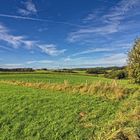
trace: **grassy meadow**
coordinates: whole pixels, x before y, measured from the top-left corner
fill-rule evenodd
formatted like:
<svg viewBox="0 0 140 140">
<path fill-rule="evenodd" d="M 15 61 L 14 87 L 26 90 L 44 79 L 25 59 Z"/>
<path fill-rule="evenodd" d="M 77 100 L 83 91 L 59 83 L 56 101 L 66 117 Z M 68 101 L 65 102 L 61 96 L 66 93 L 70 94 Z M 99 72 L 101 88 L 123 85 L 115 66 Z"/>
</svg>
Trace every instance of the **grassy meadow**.
<svg viewBox="0 0 140 140">
<path fill-rule="evenodd" d="M 46 72 L 18 73 L 0 73 L 0 139 L 5 140 L 136 140 L 140 139 L 140 90 L 139 85 L 130 84 L 128 80 L 114 80 L 105 78 L 101 76 L 96 77 L 91 75 L 85 74 L 84 72 L 71 74 L 72 73 L 63 73 L 51 72 Z"/>
</svg>

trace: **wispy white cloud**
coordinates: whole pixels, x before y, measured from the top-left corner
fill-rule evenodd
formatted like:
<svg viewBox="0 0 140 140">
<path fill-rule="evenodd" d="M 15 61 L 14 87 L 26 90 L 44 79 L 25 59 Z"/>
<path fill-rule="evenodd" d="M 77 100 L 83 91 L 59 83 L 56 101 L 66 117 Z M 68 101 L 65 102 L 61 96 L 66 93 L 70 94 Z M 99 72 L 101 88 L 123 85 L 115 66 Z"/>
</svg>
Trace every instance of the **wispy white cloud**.
<svg viewBox="0 0 140 140">
<path fill-rule="evenodd" d="M 0 64 L 0 67 L 3 68 L 18 68 L 25 67 L 21 64 L 16 64 L 10 63 L 12 64 Z"/>
<path fill-rule="evenodd" d="M 123 53 L 111 53 L 110 55 L 100 58 L 93 59 L 93 57 L 85 57 L 70 58 L 68 57 L 64 58 L 60 58 L 57 60 L 34 60 L 28 61 L 24 63 L 20 64 L 1 64 L 0 67 L 5 68 L 10 68 L 25 67 L 42 68 L 42 67 L 47 68 L 68 68 L 85 67 L 90 67 L 105 66 L 103 67 L 112 66 L 123 66 L 127 64 L 127 55 Z"/>
<path fill-rule="evenodd" d="M 23 36 L 18 36 L 10 34 L 10 33 L 9 29 L 4 26 L 5 25 L 0 24 L 0 40 L 5 42 L 11 45 L 12 47 L 17 48 L 23 45 L 24 46 L 28 48 L 31 48 L 35 43 L 35 41 L 25 39 L 25 37 Z"/>
<path fill-rule="evenodd" d="M 67 39 L 68 39 L 69 42 L 73 42 L 81 40 L 81 39 L 90 37 L 91 39 L 91 35 L 96 35 L 94 34 L 103 35 L 111 34 L 117 32 L 118 32 L 118 23 L 113 23 L 115 24 L 104 25 L 106 26 L 101 26 L 93 27 L 83 28 L 75 32 L 70 33 Z"/>
<path fill-rule="evenodd" d="M 85 23 L 90 21 L 94 21 L 97 20 L 98 17 L 102 10 L 100 9 L 97 10 L 92 12 L 87 15 L 88 16 L 84 18 L 83 21 Z"/>
<path fill-rule="evenodd" d="M 6 14 L 0 14 L 0 17 L 10 18 L 15 19 L 19 19 L 32 21 L 45 22 L 53 23 L 57 24 L 61 24 L 69 26 L 78 27 L 86 27 L 81 25 L 80 25 L 69 22 L 61 21 L 56 21 L 48 19 L 35 18 L 23 16 L 12 15 Z"/>
<path fill-rule="evenodd" d="M 57 56 L 65 52 L 66 50 L 67 49 L 58 50 L 55 44 L 47 44 L 43 45 L 38 45 L 38 46 L 42 51 L 43 52 L 52 56 Z"/>
<path fill-rule="evenodd" d="M 43 67 L 45 66 L 47 68 L 52 68 L 56 69 L 61 68 L 69 68 L 86 67 L 92 67 L 105 66 L 103 67 L 112 66 L 122 66 L 126 65 L 127 55 L 123 53 L 111 53 L 111 54 L 104 57 L 98 58 L 94 58 L 90 56 L 86 57 L 85 56 L 81 57 L 73 58 L 68 57 L 64 58 L 60 58 L 56 60 L 53 60 L 52 62 L 49 60 L 39 60 L 31 61 L 27 62 L 28 64 L 33 66 L 34 68 Z"/>
<path fill-rule="evenodd" d="M 21 16 L 14 15 L 4 14 L 0 14 L 0 17 L 11 18 L 16 19 L 20 19 L 34 21 L 46 22 L 48 22 L 46 21 L 51 22 L 51 20 L 42 19 L 29 17 Z"/>
<path fill-rule="evenodd" d="M 23 8 L 19 8 L 18 10 L 18 14 L 19 13 L 24 16 L 32 15 L 37 13 L 37 10 L 35 5 L 32 0 L 27 0 L 26 2 L 22 2 L 23 6 Z"/>
<path fill-rule="evenodd" d="M 46 27 L 42 28 L 39 28 L 38 31 L 39 32 L 47 31 L 49 29 Z"/>
<path fill-rule="evenodd" d="M 1 22 L 0 25 L 0 32 L 7 32 L 7 28 L 3 25 L 2 24 Z"/>
<path fill-rule="evenodd" d="M 126 65 L 127 55 L 123 53 L 113 53 L 105 57 L 93 59 L 92 57 L 85 57 L 71 58 L 69 59 L 68 57 L 68 61 L 65 61 L 65 58 L 64 61 L 60 62 L 62 63 L 58 65 L 61 65 L 63 67 L 68 67 L 66 68 L 71 67 L 90 67 L 105 66 L 121 66 Z"/>
<path fill-rule="evenodd" d="M 64 58 L 64 62 L 68 62 L 72 60 L 71 59 L 68 55 L 68 57 Z"/>
<path fill-rule="evenodd" d="M 102 15 L 105 11 L 104 7 L 102 5 L 102 7 L 95 9 L 91 12 L 83 19 L 83 23 L 90 23 L 91 21 L 95 23 L 95 22 L 101 20 L 98 18 L 102 16 Z"/>
<path fill-rule="evenodd" d="M 61 54 L 65 52 L 67 50 L 65 49 L 59 50 L 55 44 L 43 44 L 38 42 L 40 41 L 29 40 L 27 39 L 23 36 L 18 36 L 10 34 L 10 32 L 4 25 L 0 24 L 0 40 L 5 42 L 7 43 L 14 48 L 25 47 L 23 48 L 31 49 L 36 47 L 37 48 L 42 52 L 47 54 L 51 56 L 56 56 Z"/>
<path fill-rule="evenodd" d="M 94 19 L 96 15 L 96 12 L 94 13 L 89 14 L 84 20 L 85 22 L 85 20 L 89 22 L 90 20 L 90 26 L 85 28 L 81 28 L 78 30 L 74 32 L 71 32 L 68 36 L 68 41 L 71 42 L 75 42 L 85 38 L 87 39 L 89 37 L 90 39 L 91 35 L 93 37 L 96 35 L 107 35 L 119 32 L 121 28 L 120 28 L 122 24 L 121 23 L 122 20 L 124 20 L 129 12 L 133 12 L 133 9 L 136 7 L 140 6 L 140 1 L 138 0 L 123 0 L 119 2 L 118 3 L 118 4 L 110 9 L 109 8 L 109 12 L 106 14 L 97 18 L 96 16 L 96 25 Z"/>
<path fill-rule="evenodd" d="M 34 60 L 32 61 L 28 61 L 25 63 L 30 64 L 38 63 L 43 64 L 50 64 L 54 61 L 48 60 Z"/>
<path fill-rule="evenodd" d="M 124 19 L 125 19 L 126 15 L 127 16 L 126 14 L 131 10 L 132 10 L 139 5 L 140 5 L 140 1 L 138 0 L 123 0 L 119 2 L 116 6 L 111 8 L 109 13 L 108 14 L 103 16 L 103 18 L 104 22 L 114 24 L 112 23 L 119 22 Z"/>
<path fill-rule="evenodd" d="M 90 49 L 76 53 L 75 53 L 70 56 L 76 56 L 83 55 L 87 54 L 101 52 L 99 53 L 104 52 L 111 52 L 116 50 L 116 48 L 90 48 Z"/>
<path fill-rule="evenodd" d="M 95 63 L 97 64 L 104 65 L 108 65 L 108 66 L 112 65 L 121 66 L 126 65 L 126 63 L 127 55 L 123 53 L 115 53 L 117 54 L 112 54 L 111 56 L 104 58 L 103 58 L 98 61 L 100 63 Z"/>
<path fill-rule="evenodd" d="M 0 49 L 11 51 L 13 50 L 11 48 L 0 45 Z"/>
<path fill-rule="evenodd" d="M 110 54 L 111 53 L 124 51 L 122 52 L 127 53 L 127 51 L 131 48 L 132 44 L 133 43 L 126 43 L 123 41 L 117 41 L 112 43 L 111 44 L 110 42 L 109 47 L 105 45 L 101 47 L 95 47 L 89 48 L 83 51 L 79 51 L 79 52 L 73 54 L 66 58 L 66 62 L 67 61 L 71 60 L 71 58 L 76 57 L 87 54 L 91 54 L 95 53 L 93 54 L 99 53 L 108 54 L 108 53 Z"/>
</svg>

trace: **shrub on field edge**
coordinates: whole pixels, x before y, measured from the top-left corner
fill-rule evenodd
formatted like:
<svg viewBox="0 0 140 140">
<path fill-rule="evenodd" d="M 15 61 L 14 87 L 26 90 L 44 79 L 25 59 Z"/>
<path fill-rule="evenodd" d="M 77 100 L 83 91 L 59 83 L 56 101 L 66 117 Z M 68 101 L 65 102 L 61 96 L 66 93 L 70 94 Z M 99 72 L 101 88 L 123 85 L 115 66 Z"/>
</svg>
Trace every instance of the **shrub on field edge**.
<svg viewBox="0 0 140 140">
<path fill-rule="evenodd" d="M 106 74 L 105 75 L 106 78 L 119 79 L 126 79 L 128 76 L 127 71 L 123 70 L 120 70 L 116 71 L 112 70 L 112 71 Z"/>
<path fill-rule="evenodd" d="M 139 83 L 140 85 L 140 38 L 136 40 L 133 47 L 130 51 L 128 55 L 128 67 L 127 67 L 129 78 L 130 78 L 132 82 L 137 83 Z"/>
</svg>

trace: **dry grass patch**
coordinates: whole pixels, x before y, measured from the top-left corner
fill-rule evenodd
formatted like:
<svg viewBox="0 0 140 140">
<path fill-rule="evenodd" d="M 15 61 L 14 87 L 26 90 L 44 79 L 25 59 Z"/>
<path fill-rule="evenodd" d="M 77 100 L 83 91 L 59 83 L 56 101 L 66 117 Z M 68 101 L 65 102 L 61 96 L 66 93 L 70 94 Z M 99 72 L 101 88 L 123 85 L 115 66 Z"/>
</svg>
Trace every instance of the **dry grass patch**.
<svg viewBox="0 0 140 140">
<path fill-rule="evenodd" d="M 95 95 L 109 99 L 117 99 L 119 100 L 123 98 L 128 95 L 128 90 L 119 85 L 114 79 L 112 82 L 112 83 L 103 82 L 91 83 L 84 83 L 77 85 L 72 85 L 66 80 L 64 80 L 64 83 L 34 83 L 19 81 L 0 81 L 2 83 L 10 84 L 14 85 L 18 85 L 23 86 L 37 88 L 41 89 L 45 89 L 57 91 L 60 91 L 72 93 L 79 93 L 84 94 Z"/>
</svg>

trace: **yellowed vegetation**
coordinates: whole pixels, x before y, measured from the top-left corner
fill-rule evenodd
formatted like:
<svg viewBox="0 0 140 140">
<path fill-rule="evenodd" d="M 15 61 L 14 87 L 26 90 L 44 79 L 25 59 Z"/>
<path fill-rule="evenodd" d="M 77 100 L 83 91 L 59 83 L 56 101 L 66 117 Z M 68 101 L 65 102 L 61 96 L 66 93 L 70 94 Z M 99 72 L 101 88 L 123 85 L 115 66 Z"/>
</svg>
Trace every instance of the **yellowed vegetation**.
<svg viewBox="0 0 140 140">
<path fill-rule="evenodd" d="M 122 108 L 120 108 L 118 112 L 117 112 L 113 122 L 106 127 L 103 132 L 103 134 L 107 139 L 108 140 L 140 140 L 139 132 L 136 132 L 136 129 L 140 127 L 140 101 L 138 99 L 140 91 L 139 90 L 132 94 L 130 95 L 128 99 L 124 100 L 123 105 L 122 103 Z M 131 123 L 133 125 L 128 125 Z M 100 139 L 102 139 L 101 137 Z"/>
<path fill-rule="evenodd" d="M 95 95 L 109 99 L 120 99 L 124 98 L 128 94 L 127 90 L 120 85 L 114 80 L 113 79 L 112 83 L 103 82 L 91 83 L 84 83 L 77 85 L 72 85 L 66 80 L 65 79 L 63 83 L 34 83 L 19 81 L 0 81 L 2 83 L 10 84 L 15 85 L 30 87 L 42 89 L 46 89 L 50 90 L 61 91 L 71 93 L 79 93 L 84 94 Z"/>
</svg>

